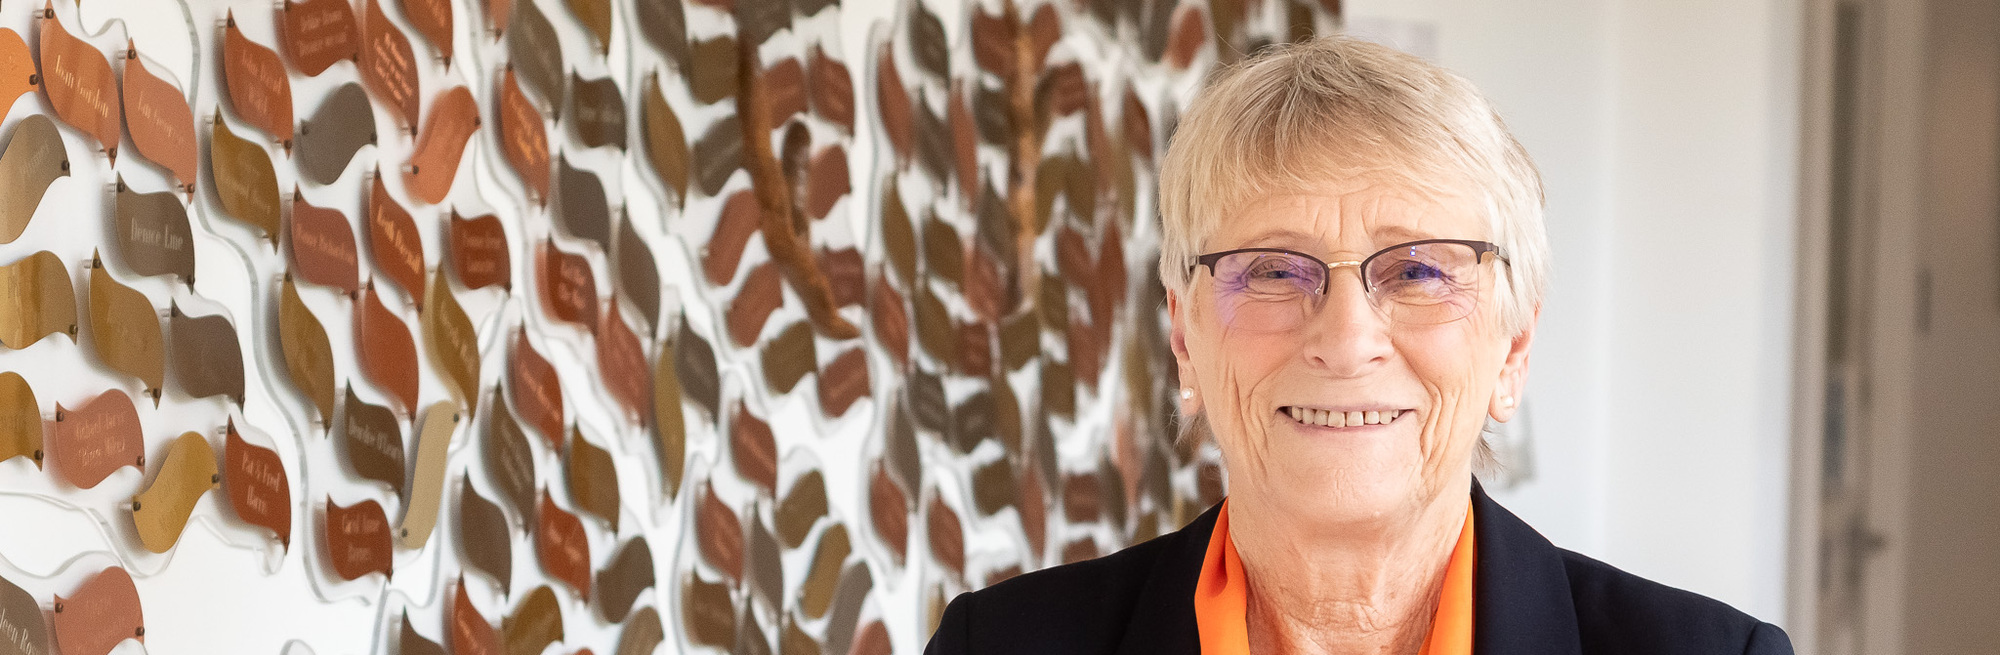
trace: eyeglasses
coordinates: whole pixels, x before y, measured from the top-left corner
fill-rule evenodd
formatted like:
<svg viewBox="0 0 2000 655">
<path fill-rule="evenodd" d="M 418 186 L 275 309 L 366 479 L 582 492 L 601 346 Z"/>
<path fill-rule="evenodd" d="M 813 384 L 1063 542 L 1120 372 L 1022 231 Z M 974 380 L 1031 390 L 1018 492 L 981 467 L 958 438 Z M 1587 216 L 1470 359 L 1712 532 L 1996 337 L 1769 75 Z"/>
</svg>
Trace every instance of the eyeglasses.
<svg viewBox="0 0 2000 655">
<path fill-rule="evenodd" d="M 1472 314 L 1487 280 L 1486 254 L 1505 263 L 1506 258 L 1497 245 L 1486 241 L 1431 239 L 1394 245 L 1359 261 L 1325 262 L 1311 255 L 1279 248 L 1246 248 L 1200 255 L 1192 269 L 1207 266 L 1215 280 L 1217 302 L 1225 323 L 1240 329 L 1262 332 L 1280 332 L 1301 326 L 1324 305 L 1333 269 L 1348 266 L 1355 267 L 1371 305 L 1395 324 L 1434 325 L 1458 320 Z"/>
</svg>

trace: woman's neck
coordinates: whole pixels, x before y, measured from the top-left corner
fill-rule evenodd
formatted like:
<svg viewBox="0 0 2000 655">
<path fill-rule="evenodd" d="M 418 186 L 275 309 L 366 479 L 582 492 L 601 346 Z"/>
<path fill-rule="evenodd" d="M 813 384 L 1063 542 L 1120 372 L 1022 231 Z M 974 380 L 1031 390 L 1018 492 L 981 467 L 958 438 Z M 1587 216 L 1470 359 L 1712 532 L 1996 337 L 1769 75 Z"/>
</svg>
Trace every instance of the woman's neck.
<svg viewBox="0 0 2000 655">
<path fill-rule="evenodd" d="M 1469 509 L 1469 495 L 1446 492 L 1411 515 L 1332 529 L 1264 510 L 1254 499 L 1231 497 L 1230 533 L 1248 578 L 1249 593 L 1247 623 L 1251 653 L 1417 655 L 1429 631 L 1436 610 L 1444 573 Z"/>
</svg>

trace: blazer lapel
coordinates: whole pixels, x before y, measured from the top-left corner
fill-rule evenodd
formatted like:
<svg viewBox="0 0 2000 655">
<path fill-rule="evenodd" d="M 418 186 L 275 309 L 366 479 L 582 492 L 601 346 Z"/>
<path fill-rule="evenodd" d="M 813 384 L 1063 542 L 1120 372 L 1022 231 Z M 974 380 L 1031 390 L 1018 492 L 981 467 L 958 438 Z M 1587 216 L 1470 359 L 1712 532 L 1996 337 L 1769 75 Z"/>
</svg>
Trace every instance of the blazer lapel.
<svg viewBox="0 0 2000 655">
<path fill-rule="evenodd" d="M 1135 601 L 1132 615 L 1116 652 L 1122 655 L 1199 655 L 1200 647 L 1193 605 L 1194 593 L 1219 510 L 1218 503 L 1181 530 L 1159 538 L 1172 541 L 1147 573 L 1147 581 Z"/>
<path fill-rule="evenodd" d="M 1476 544 L 1476 567 L 1474 588 L 1474 652 L 1478 655 L 1581 655 L 1582 649 L 1569 580 L 1560 550 L 1530 526 L 1491 499 L 1475 479 L 1472 488 L 1472 505 L 1475 516 Z"/>
</svg>

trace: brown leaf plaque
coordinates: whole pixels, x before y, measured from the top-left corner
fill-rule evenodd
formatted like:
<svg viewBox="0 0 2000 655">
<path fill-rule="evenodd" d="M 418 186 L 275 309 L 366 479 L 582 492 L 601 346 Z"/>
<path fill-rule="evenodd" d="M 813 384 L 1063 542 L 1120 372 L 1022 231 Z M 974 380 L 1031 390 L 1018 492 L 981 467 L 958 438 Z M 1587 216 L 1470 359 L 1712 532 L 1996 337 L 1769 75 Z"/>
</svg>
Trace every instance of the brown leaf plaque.
<svg viewBox="0 0 2000 655">
<path fill-rule="evenodd" d="M 424 128 L 419 137 L 406 172 L 405 184 L 411 196 L 431 204 L 441 203 L 448 193 L 456 176 L 465 147 L 472 133 L 480 127 L 479 111 L 474 98 L 466 87 L 456 86 L 444 92 L 434 99 Z"/>
<path fill-rule="evenodd" d="M 201 433 L 188 432 L 177 438 L 169 447 L 163 463 L 146 489 L 133 498 L 131 506 L 135 527 L 145 548 L 153 553 L 165 553 L 175 545 L 199 498 L 218 485 L 220 478 L 215 453 Z"/>
<path fill-rule="evenodd" d="M 627 541 L 598 575 L 595 587 L 597 595 L 596 604 L 602 617 L 608 622 L 615 623 L 626 620 L 637 597 L 645 589 L 655 585 L 655 574 L 651 551 L 645 538 L 640 536 Z"/>
<path fill-rule="evenodd" d="M 478 611 L 468 596 L 461 576 L 458 583 L 449 617 L 447 642 L 453 655 L 500 655 L 504 652 L 497 631 Z"/>
<path fill-rule="evenodd" d="M 897 71 L 889 44 L 884 43 L 877 57 L 877 86 L 876 93 L 882 127 L 895 153 L 897 162 L 906 162 L 911 158 L 914 138 L 913 107 L 909 92 L 904 86 Z"/>
<path fill-rule="evenodd" d="M 685 13 L 681 0 L 658 0 L 653 2 L 636 3 L 636 20 L 640 32 L 653 47 L 661 51 L 677 67 L 685 67 L 690 59 Z"/>
<path fill-rule="evenodd" d="M 361 478 L 385 483 L 399 499 L 404 496 L 406 467 L 405 448 L 400 422 L 388 408 L 367 403 L 355 395 L 350 387 L 346 393 L 343 414 L 342 442 L 346 465 Z"/>
<path fill-rule="evenodd" d="M 509 411 L 506 401 L 491 404 L 492 412 L 485 439 L 481 449 L 485 466 L 501 497 L 509 502 L 519 514 L 525 516 L 534 510 L 536 483 L 534 454 L 518 423 Z"/>
<path fill-rule="evenodd" d="M 22 376 L 12 371 L 0 372 L 0 463 L 15 457 L 30 457 L 38 470 L 43 466 L 44 426 L 33 390 Z"/>
<path fill-rule="evenodd" d="M 551 577 L 568 585 L 581 596 L 587 598 L 590 592 L 591 560 L 587 538 L 581 521 L 574 515 L 556 506 L 546 490 L 542 496 L 537 514 L 536 547 L 538 558 L 544 569 Z"/>
<path fill-rule="evenodd" d="M 123 187 L 121 178 L 115 202 L 113 240 L 117 247 L 116 254 L 120 262 L 141 276 L 174 275 L 184 282 L 192 283 L 195 267 L 192 233 L 185 207 L 173 192 L 139 193 Z"/>
<path fill-rule="evenodd" d="M 143 467 L 144 450 L 137 408 L 125 392 L 111 388 L 73 410 L 65 408 L 60 402 L 56 406 L 57 421 L 51 428 L 48 446 L 56 473 L 74 487 L 92 489 L 120 467 Z"/>
<path fill-rule="evenodd" d="M 851 190 L 847 155 L 844 149 L 836 145 L 821 150 L 812 157 L 807 174 L 806 195 L 803 207 L 812 218 L 819 219 L 825 218 L 839 199 L 848 195 Z"/>
<path fill-rule="evenodd" d="M 684 579 L 681 597 L 683 627 L 688 638 L 695 643 L 726 650 L 732 645 L 737 631 L 735 606 L 730 585 L 710 583 L 696 575 L 689 575 Z"/>
<path fill-rule="evenodd" d="M 105 56 L 89 43 L 70 34 L 55 17 L 52 1 L 47 1 L 43 12 L 35 14 L 40 22 L 39 61 L 41 67 L 39 79 L 58 118 L 92 136 L 114 162 L 119 141 L 122 118 L 118 100 L 117 81 Z"/>
<path fill-rule="evenodd" d="M 491 577 L 505 595 L 511 583 L 512 557 L 511 529 L 499 506 L 476 493 L 468 477 L 463 477 L 456 513 L 459 529 L 459 543 L 466 565 Z"/>
<path fill-rule="evenodd" d="M 648 335 L 654 334 L 652 327 L 659 324 L 660 298 L 660 282 L 658 266 L 650 247 L 637 231 L 629 215 L 622 217 L 615 245 L 612 253 L 618 273 L 617 288 L 638 308 L 647 328 L 644 332 Z"/>
<path fill-rule="evenodd" d="M 429 41 L 448 67 L 453 53 L 453 29 L 454 21 L 451 3 L 447 0 L 402 0 L 403 13 L 416 31 Z"/>
<path fill-rule="evenodd" d="M 372 258 L 387 278 L 394 282 L 410 295 L 416 305 L 423 306 L 425 299 L 423 248 L 414 220 L 408 211 L 390 196 L 378 172 L 374 180 L 368 204 L 365 230 Z"/>
<path fill-rule="evenodd" d="M 650 655 L 664 640 L 664 630 L 655 607 L 648 606 L 640 609 L 624 622 L 624 627 L 614 651 L 615 655 Z"/>
<path fill-rule="evenodd" d="M 713 104 L 737 94 L 739 50 L 735 39 L 727 34 L 708 39 L 693 42 L 690 54 L 691 63 L 682 69 L 688 80 L 694 99 L 703 104 Z"/>
<path fill-rule="evenodd" d="M 556 218 L 566 234 L 572 237 L 591 241 L 607 252 L 611 250 L 610 211 L 602 181 L 594 173 L 573 167 L 559 155 L 557 165 Z"/>
<path fill-rule="evenodd" d="M 748 555 L 745 586 L 753 599 L 764 602 L 766 607 L 774 610 L 783 608 L 783 570 L 781 553 L 775 538 L 758 517 L 758 512 L 753 508 L 749 523 L 749 532 L 747 545 Z"/>
<path fill-rule="evenodd" d="M 166 168 L 184 188 L 193 188 L 198 167 L 197 136 L 192 112 L 182 91 L 149 70 L 135 49 L 127 57 L 122 80 L 123 114 L 134 145 L 140 155 Z"/>
<path fill-rule="evenodd" d="M 824 478 L 818 470 L 810 470 L 793 482 L 789 491 L 778 505 L 774 518 L 777 533 L 787 548 L 795 549 L 803 545 L 813 526 L 828 513 L 827 493 Z"/>
<path fill-rule="evenodd" d="M 789 393 L 805 375 L 814 371 L 817 364 L 817 355 L 814 336 L 810 324 L 803 320 L 786 328 L 765 344 L 760 356 L 765 383 L 775 395 Z"/>
<path fill-rule="evenodd" d="M 804 112 L 807 107 L 807 93 L 804 67 L 797 58 L 786 58 L 768 66 L 762 71 L 757 81 L 770 94 L 768 98 L 769 106 L 767 125 L 782 126 L 794 116 Z M 779 7 L 783 4 L 773 3 Z"/>
<path fill-rule="evenodd" d="M 538 9 L 535 2 L 515 0 L 514 11 L 506 36 L 508 56 L 519 75 L 538 96 L 545 107 L 554 107 L 565 93 L 562 87 L 567 69 L 563 61 L 559 39 L 553 26 Z"/>
<path fill-rule="evenodd" d="M 48 187 L 58 178 L 69 176 L 67 154 L 59 133 L 53 122 L 44 115 L 32 114 L 23 118 L 9 138 L 4 154 L 0 154 L 0 243 L 10 243 L 19 238 L 34 216 Z"/>
<path fill-rule="evenodd" d="M 361 148 L 376 143 L 377 131 L 372 107 L 363 86 L 350 82 L 342 85 L 330 93 L 311 118 L 303 121 L 295 137 L 296 162 L 301 174 L 306 178 L 322 185 L 329 185 L 337 181 Z"/>
<path fill-rule="evenodd" d="M 682 411 L 682 395 L 674 344 L 663 344 L 657 351 L 653 368 L 653 406 L 654 420 L 652 429 L 655 439 L 656 459 L 661 471 L 661 490 L 663 498 L 669 501 L 675 499 L 683 474 L 686 441 L 684 417 Z"/>
<path fill-rule="evenodd" d="M 544 243 L 537 253 L 539 276 L 538 282 L 544 307 L 553 318 L 578 325 L 587 331 L 594 331 L 597 323 L 596 309 L 598 300 L 593 273 L 588 261 L 583 255 L 563 252 L 552 241 Z"/>
<path fill-rule="evenodd" d="M 706 279 L 713 285 L 724 286 L 733 280 L 745 249 L 750 239 L 759 229 L 762 220 L 761 209 L 753 192 L 749 190 L 739 190 L 731 195 L 724 203 L 715 229 L 703 251 L 703 267 Z"/>
<path fill-rule="evenodd" d="M 619 522 L 619 500 L 617 472 L 610 453 L 584 439 L 579 429 L 572 429 L 565 460 L 566 474 L 570 496 L 579 508 L 606 522 L 613 534 L 617 533 Z"/>
<path fill-rule="evenodd" d="M 371 282 L 359 294 L 354 307 L 356 361 L 364 378 L 386 391 L 405 412 L 415 413 L 419 386 L 415 341 L 406 324 L 384 304 Z"/>
<path fill-rule="evenodd" d="M 114 369 L 139 379 L 155 394 L 164 386 L 164 339 L 156 311 L 144 294 L 117 281 L 99 260 L 93 259 L 89 291 L 92 345 L 100 360 Z"/>
<path fill-rule="evenodd" d="M 241 33 L 234 20 L 232 11 L 226 24 L 222 48 L 222 78 L 232 110 L 245 121 L 270 135 L 289 150 L 293 132 L 293 112 L 290 82 L 282 62 L 274 50 L 251 41 Z"/>
<path fill-rule="evenodd" d="M 733 581 L 740 580 L 743 572 L 745 539 L 743 527 L 735 512 L 715 494 L 712 485 L 704 483 L 696 508 L 694 532 L 700 554 L 709 565 Z"/>
<path fill-rule="evenodd" d="M 909 345 L 910 323 L 907 304 L 889 283 L 887 277 L 878 277 L 874 289 L 870 313 L 873 324 L 875 338 L 887 351 L 899 368 L 907 368 L 909 361 Z"/>
<path fill-rule="evenodd" d="M 847 65 L 827 56 L 823 50 L 814 48 L 810 57 L 807 73 L 810 103 L 813 111 L 825 119 L 851 131 L 854 125 L 855 105 L 856 100 L 853 80 Z"/>
<path fill-rule="evenodd" d="M 782 281 L 781 271 L 774 262 L 766 262 L 756 267 L 750 272 L 726 311 L 725 319 L 731 339 L 737 346 L 747 348 L 756 344 L 770 315 L 783 304 Z"/>
<path fill-rule="evenodd" d="M 451 292 L 443 271 L 439 268 L 434 275 L 432 288 L 428 294 L 424 312 L 420 316 L 421 326 L 425 336 L 426 348 L 430 356 L 469 412 L 477 410 L 481 360 L 474 326 Z"/>
<path fill-rule="evenodd" d="M 710 418 L 718 418 L 720 410 L 720 378 L 713 347 L 697 333 L 693 332 L 683 319 L 678 335 L 673 339 L 676 376 L 685 391 L 687 397 L 709 413 Z"/>
<path fill-rule="evenodd" d="M 318 409 L 318 419 L 323 427 L 330 430 L 335 399 L 335 367 L 331 345 L 323 326 L 301 299 L 291 279 L 287 277 L 281 285 L 279 313 L 279 339 L 287 370 L 293 383 Z"/>
<path fill-rule="evenodd" d="M 281 44 L 287 56 L 301 73 L 309 77 L 318 76 L 337 61 L 355 59 L 359 53 L 360 36 L 358 23 L 349 2 L 345 0 L 286 0 L 281 19 Z"/>
<path fill-rule="evenodd" d="M 449 225 L 448 241 L 450 261 L 461 282 L 469 289 L 477 289 L 497 285 L 507 288 L 511 286 L 510 253 L 504 227 L 497 216 L 489 215 L 461 218 L 454 210 Z"/>
<path fill-rule="evenodd" d="M 325 513 L 325 528 L 330 561 L 336 575 L 345 580 L 354 580 L 370 573 L 392 574 L 392 545 L 391 528 L 382 508 L 375 500 L 369 500 L 347 507 L 340 506 L 327 498 Z"/>
<path fill-rule="evenodd" d="M 260 237 L 275 239 L 279 231 L 280 213 L 280 195 L 275 171 L 269 155 L 261 145 L 236 136 L 218 112 L 215 118 L 210 146 L 210 173 L 224 214 L 257 230 Z"/>
<path fill-rule="evenodd" d="M 851 552 L 848 534 L 844 526 L 836 524 L 828 528 L 816 546 L 806 578 L 799 591 L 798 606 L 807 616 L 815 619 L 825 616 L 833 602 L 837 586 L 841 579 L 844 562 Z"/>
<path fill-rule="evenodd" d="M 106 567 L 80 586 L 68 597 L 57 595 L 54 600 L 58 609 L 52 616 L 57 639 L 65 655 L 104 655 L 127 639 L 135 639 L 143 643 L 145 631 L 141 600 L 129 572 L 121 567 Z"/>
<path fill-rule="evenodd" d="M 641 118 L 642 136 L 645 140 L 647 154 L 654 171 L 664 185 L 675 193 L 672 201 L 677 207 L 684 202 L 689 179 L 690 153 L 684 130 L 677 115 L 666 102 L 660 88 L 657 74 L 646 77 L 646 88 L 641 97 Z"/>
<path fill-rule="evenodd" d="M 750 413 L 747 407 L 739 401 L 736 412 L 732 418 L 730 445 L 730 455 L 736 471 L 743 479 L 760 487 L 768 494 L 775 495 L 777 454 L 774 435 L 768 423 Z"/>
<path fill-rule="evenodd" d="M 939 498 L 934 496 L 926 513 L 926 520 L 929 548 L 934 558 L 956 576 L 965 575 L 965 548 L 963 528 L 958 515 Z"/>
<path fill-rule="evenodd" d="M 289 237 L 294 273 L 300 278 L 311 283 L 334 287 L 349 295 L 360 290 L 359 256 L 352 228 L 345 216 L 336 209 L 312 206 L 295 189 Z"/>
<path fill-rule="evenodd" d="M 624 97 L 615 81 L 609 77 L 587 81 L 572 72 L 568 97 L 569 109 L 566 116 L 572 130 L 585 147 L 607 147 L 625 148 L 627 129 Z M 593 0 L 600 3 L 606 0 Z"/>
<path fill-rule="evenodd" d="M 556 642 L 562 640 L 564 635 L 560 604 L 555 594 L 548 586 L 544 585 L 529 591 L 513 612 L 503 619 L 501 633 L 503 648 L 510 655 L 537 655 Z"/>
<path fill-rule="evenodd" d="M 712 197 L 717 196 L 732 175 L 741 168 L 744 145 L 742 127 L 737 117 L 732 114 L 716 121 L 693 147 L 693 161 L 696 167 L 695 182 L 704 195 Z"/>
<path fill-rule="evenodd" d="M 250 444 L 241 437 L 232 421 L 228 425 L 224 456 L 224 487 L 234 514 L 247 523 L 268 529 L 288 548 L 291 531 L 291 499 L 288 478 L 280 458 L 274 450 Z"/>
<path fill-rule="evenodd" d="M 409 493 L 405 498 L 405 509 L 397 529 L 398 541 L 404 548 L 421 549 L 434 529 L 443 500 L 445 472 L 449 447 L 461 417 L 456 408 L 446 402 L 437 402 L 425 409 L 417 440 L 417 454 L 412 468 Z"/>
<path fill-rule="evenodd" d="M 501 153 L 509 165 L 527 186 L 533 199 L 545 202 L 549 196 L 550 184 L 551 152 L 542 114 L 520 89 L 513 67 L 508 67 L 501 75 L 497 112 Z"/>
<path fill-rule="evenodd" d="M 561 449 L 565 422 L 563 394 L 556 371 L 532 345 L 523 326 L 514 340 L 508 383 L 514 406 L 520 413 L 522 418 L 541 434 L 552 449 Z"/>
<path fill-rule="evenodd" d="M 0 578 L 0 633 L 7 636 L 6 642 L 0 642 L 0 647 L 8 648 L 8 655 L 39 655 L 52 652 L 44 613 L 35 597 L 4 578 Z"/>
<path fill-rule="evenodd" d="M 567 0 L 566 4 L 579 21 L 594 38 L 600 54 L 607 54 L 610 46 L 612 23 L 612 10 L 609 0 Z"/>
<path fill-rule="evenodd" d="M 405 608 L 402 615 L 400 632 L 398 642 L 398 655 L 446 655 L 441 645 L 426 638 L 416 631 L 409 620 L 408 609 Z"/>
<path fill-rule="evenodd" d="M 413 51 L 406 36 L 383 13 L 377 0 L 364 0 L 362 23 L 362 41 L 357 62 L 362 83 L 384 103 L 404 127 L 411 130 L 416 130 L 419 109 L 418 80 Z"/>
</svg>

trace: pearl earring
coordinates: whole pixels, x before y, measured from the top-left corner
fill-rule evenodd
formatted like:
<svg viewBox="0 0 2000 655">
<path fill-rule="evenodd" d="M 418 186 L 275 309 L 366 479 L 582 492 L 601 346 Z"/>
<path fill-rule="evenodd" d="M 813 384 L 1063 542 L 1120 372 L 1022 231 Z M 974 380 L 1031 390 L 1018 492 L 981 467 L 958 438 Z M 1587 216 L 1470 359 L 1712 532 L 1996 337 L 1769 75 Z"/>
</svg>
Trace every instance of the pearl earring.
<svg viewBox="0 0 2000 655">
<path fill-rule="evenodd" d="M 1180 397 L 1184 400 L 1191 400 L 1195 394 L 1191 387 L 1183 387 L 1180 391 Z"/>
<path fill-rule="evenodd" d="M 1515 399 L 1510 395 L 1502 396 L 1500 400 L 1503 407 L 1510 409 L 1516 405 Z"/>
</svg>

